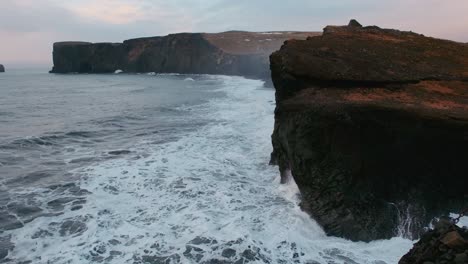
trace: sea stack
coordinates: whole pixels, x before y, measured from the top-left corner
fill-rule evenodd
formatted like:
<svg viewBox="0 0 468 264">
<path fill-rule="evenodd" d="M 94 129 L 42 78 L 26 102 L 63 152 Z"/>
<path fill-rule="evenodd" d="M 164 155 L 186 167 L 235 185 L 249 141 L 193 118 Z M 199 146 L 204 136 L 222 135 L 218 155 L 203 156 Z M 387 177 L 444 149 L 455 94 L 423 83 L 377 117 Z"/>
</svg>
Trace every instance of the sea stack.
<svg viewBox="0 0 468 264">
<path fill-rule="evenodd" d="M 5 68 L 1 63 L 0 66 L 0 72 L 5 72 Z"/>
<path fill-rule="evenodd" d="M 357 241 L 367 241 L 401 235 L 416 239 L 433 218 L 453 212 L 459 212 L 468 202 L 468 44 L 432 38 L 414 33 L 376 27 L 363 27 L 356 21 L 351 21 L 348 26 L 327 26 L 322 35 L 301 40 L 288 41 L 270 57 L 272 78 L 276 91 L 275 129 L 272 136 L 273 150 L 272 159 L 278 163 L 284 181 L 291 174 L 302 193 L 302 208 L 313 216 L 329 235 L 338 236 Z"/>
</svg>

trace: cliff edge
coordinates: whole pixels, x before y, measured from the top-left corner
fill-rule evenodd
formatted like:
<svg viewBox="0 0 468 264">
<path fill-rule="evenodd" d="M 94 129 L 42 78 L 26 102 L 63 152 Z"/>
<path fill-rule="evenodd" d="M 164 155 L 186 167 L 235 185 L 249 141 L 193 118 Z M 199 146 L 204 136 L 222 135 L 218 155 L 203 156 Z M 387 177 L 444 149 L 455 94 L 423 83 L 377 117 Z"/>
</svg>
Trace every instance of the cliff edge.
<svg viewBox="0 0 468 264">
<path fill-rule="evenodd" d="M 289 40 L 270 57 L 272 78 L 276 91 L 275 129 L 272 138 L 273 147 L 272 162 L 279 164 L 283 182 L 292 175 L 302 193 L 302 208 L 313 216 L 329 235 L 364 241 L 388 238 L 397 235 L 416 238 L 433 217 L 459 211 L 468 201 L 468 86 L 468 48 L 467 44 L 427 37 L 414 33 L 376 27 L 363 27 L 355 21 L 346 26 L 327 26 L 322 35 L 302 40 Z"/>
<path fill-rule="evenodd" d="M 53 58 L 54 66 L 51 73 L 112 73 L 117 70 L 128 72 L 184 73 L 189 74 L 212 74 L 235 75 L 264 79 L 270 79 L 269 62 L 269 55 L 280 48 L 283 42 L 288 39 L 302 39 L 319 34 L 315 32 L 259 32 L 230 31 L 222 33 L 187 33 L 173 34 L 162 37 L 152 37 L 127 40 L 121 43 L 58 42 L 53 45 Z"/>
</svg>

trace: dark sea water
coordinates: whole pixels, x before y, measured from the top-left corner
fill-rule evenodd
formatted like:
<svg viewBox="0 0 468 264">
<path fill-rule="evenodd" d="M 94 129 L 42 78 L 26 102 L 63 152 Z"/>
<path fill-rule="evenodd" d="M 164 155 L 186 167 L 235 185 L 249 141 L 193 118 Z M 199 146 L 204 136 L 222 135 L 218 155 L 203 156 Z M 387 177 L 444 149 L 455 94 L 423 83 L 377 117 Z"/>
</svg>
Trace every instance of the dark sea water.
<svg viewBox="0 0 468 264">
<path fill-rule="evenodd" d="M 369 243 L 356 243 L 337 238 L 327 237 L 314 220 L 300 210 L 297 186 L 293 182 L 280 186 L 277 168 L 268 165 L 271 148 L 270 136 L 273 129 L 274 91 L 263 87 L 263 82 L 236 77 L 197 75 L 55 75 L 39 71 L 18 70 L 0 74 L 0 263 L 370 263 L 374 264 L 395 263 L 412 246 L 412 241 L 400 238 Z"/>
</svg>

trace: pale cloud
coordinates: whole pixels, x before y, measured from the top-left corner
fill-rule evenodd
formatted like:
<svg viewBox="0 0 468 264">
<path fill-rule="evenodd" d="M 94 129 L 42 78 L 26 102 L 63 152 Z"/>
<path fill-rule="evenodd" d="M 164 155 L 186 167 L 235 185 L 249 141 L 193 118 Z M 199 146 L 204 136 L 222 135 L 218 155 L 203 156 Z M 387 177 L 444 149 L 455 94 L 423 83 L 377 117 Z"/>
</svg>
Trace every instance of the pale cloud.
<svg viewBox="0 0 468 264">
<path fill-rule="evenodd" d="M 120 0 L 102 0 L 98 1 L 93 1 L 69 2 L 64 3 L 63 6 L 83 19 L 89 19 L 101 22 L 118 25 L 133 23 L 140 21 L 162 21 L 165 19 L 170 18 L 176 14 L 170 10 L 161 7 L 156 5 L 154 6 L 146 6 L 144 2 Z"/>
<path fill-rule="evenodd" d="M 80 5 L 72 9 L 78 15 L 84 18 L 88 18 L 112 24 L 126 24 L 140 20 L 146 20 L 149 14 L 145 13 L 142 9 L 136 6 L 118 1 L 112 1 L 106 0 L 92 3 L 84 6 Z"/>
<path fill-rule="evenodd" d="M 328 24 L 345 24 L 351 18 L 355 18 L 365 25 L 378 25 L 383 27 L 410 30 L 431 36 L 468 42 L 468 0 L 394 0 L 390 1 L 378 0 L 292 0 L 288 1 L 264 0 L 66 0 L 0 0 L 0 38 L 2 42 L 0 49 L 0 63 L 34 61 L 50 64 L 52 44 L 56 41 L 69 40 L 79 40 L 95 42 L 119 42 L 130 38 L 160 35 L 177 32 L 216 32 L 230 30 L 248 30 L 252 31 L 283 30 L 318 31 Z"/>
</svg>

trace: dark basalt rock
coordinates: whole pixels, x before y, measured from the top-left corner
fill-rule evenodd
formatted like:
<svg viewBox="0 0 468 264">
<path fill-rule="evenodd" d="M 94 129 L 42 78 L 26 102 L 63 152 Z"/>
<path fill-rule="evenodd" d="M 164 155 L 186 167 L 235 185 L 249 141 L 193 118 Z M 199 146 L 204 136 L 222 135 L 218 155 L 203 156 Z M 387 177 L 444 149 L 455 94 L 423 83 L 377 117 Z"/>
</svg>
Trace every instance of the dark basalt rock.
<svg viewBox="0 0 468 264">
<path fill-rule="evenodd" d="M 468 229 L 459 227 L 451 223 L 449 220 L 444 219 L 436 223 L 434 228 L 425 233 L 421 238 L 407 254 L 403 256 L 399 263 L 400 264 L 421 264 L 434 263 L 432 264 L 446 263 L 463 264 L 468 263 Z"/>
<path fill-rule="evenodd" d="M 0 72 L 5 72 L 5 68 L 1 63 L 0 66 Z"/>
<path fill-rule="evenodd" d="M 331 26 L 325 28 L 323 35 L 302 40 L 290 40 L 271 56 L 272 79 L 276 90 L 275 128 L 272 137 L 273 149 L 272 160 L 279 164 L 282 177 L 293 176 L 302 194 L 302 208 L 313 216 L 329 235 L 364 241 L 389 238 L 398 234 L 399 230 L 407 230 L 406 236 L 416 238 L 433 217 L 459 211 L 468 201 L 468 135 L 468 48 L 466 44 L 426 37 L 419 34 L 375 27 Z"/>
<path fill-rule="evenodd" d="M 304 39 L 309 36 L 313 36 L 319 34 L 311 32 L 275 32 L 275 34 L 234 31 L 214 34 L 196 33 L 187 33 L 173 34 L 162 37 L 152 37 L 127 40 L 121 43 L 58 42 L 54 44 L 53 51 L 54 66 L 51 73 L 112 73 L 119 69 L 125 72 L 147 72 L 166 73 L 238 75 L 266 80 L 270 79 L 269 62 L 268 58 L 271 53 L 279 48 L 284 41 L 290 38 Z"/>
</svg>

